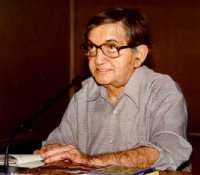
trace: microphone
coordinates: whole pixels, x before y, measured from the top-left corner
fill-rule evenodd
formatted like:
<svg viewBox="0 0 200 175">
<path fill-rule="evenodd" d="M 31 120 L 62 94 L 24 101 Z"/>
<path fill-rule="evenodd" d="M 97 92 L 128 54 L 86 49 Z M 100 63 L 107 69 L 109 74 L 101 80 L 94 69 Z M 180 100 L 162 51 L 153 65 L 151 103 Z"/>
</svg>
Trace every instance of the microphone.
<svg viewBox="0 0 200 175">
<path fill-rule="evenodd" d="M 85 76 L 77 76 L 68 84 L 62 89 L 60 91 L 56 96 L 48 100 L 48 101 L 40 110 L 36 112 L 26 121 L 22 123 L 18 126 L 15 129 L 13 133 L 9 138 L 8 141 L 8 145 L 7 143 L 4 155 L 4 165 L 1 165 L 0 168 L 0 175 L 5 174 L 10 174 L 15 172 L 19 172 L 22 170 L 27 169 L 25 168 L 24 168 L 12 166 L 9 165 L 9 149 L 11 144 L 12 144 L 16 137 L 17 136 L 27 130 L 31 130 L 30 129 L 34 122 L 36 122 L 44 112 L 45 112 L 59 100 L 63 97 L 64 97 L 67 92 L 73 87 L 77 87 L 80 88 L 81 84 L 82 81 L 88 77 Z"/>
</svg>

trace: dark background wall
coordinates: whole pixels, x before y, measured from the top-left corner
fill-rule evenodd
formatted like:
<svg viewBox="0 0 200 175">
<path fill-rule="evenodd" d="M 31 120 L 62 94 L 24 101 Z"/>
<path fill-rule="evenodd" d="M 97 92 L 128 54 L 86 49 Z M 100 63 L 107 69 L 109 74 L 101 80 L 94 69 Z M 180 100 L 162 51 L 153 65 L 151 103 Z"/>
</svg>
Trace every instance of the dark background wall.
<svg viewBox="0 0 200 175">
<path fill-rule="evenodd" d="M 7 143 L 9 136 L 16 132 L 15 128 L 33 117 L 38 119 L 31 123 L 31 130 L 26 130 L 18 135 L 15 140 L 16 143 L 31 143 L 40 142 L 45 139 L 48 133 L 58 124 L 67 105 L 69 96 L 67 92 L 47 110 L 39 115 L 37 112 L 42 110 L 47 103 L 55 98 L 65 86 L 69 83 L 70 47 L 70 17 L 69 13 L 70 9 L 69 0 L 21 0 L 17 1 L 13 0 L 0 0 L 0 98 L 0 147 L 2 147 Z M 82 40 L 82 34 L 88 19 L 102 9 L 115 6 L 139 8 L 148 16 L 151 26 L 153 42 L 153 55 L 152 62 L 154 69 L 160 72 L 170 74 L 180 85 L 188 103 L 189 120 L 188 127 L 188 133 L 200 133 L 199 125 L 200 121 L 198 108 L 199 106 L 198 101 L 200 98 L 200 78 L 199 74 L 200 56 L 200 2 L 192 0 L 191 1 L 183 0 L 166 1 L 154 0 L 101 0 L 97 1 L 91 0 L 74 0 L 74 34 L 75 40 L 74 75 L 87 75 L 87 62 L 84 58 L 81 52 L 80 47 Z"/>
<path fill-rule="evenodd" d="M 10 136 L 17 133 L 16 128 L 18 128 L 21 123 L 27 122 L 33 117 L 37 118 L 38 117 L 37 113 L 53 98 L 57 96 L 63 87 L 68 83 L 69 77 L 69 46 L 68 42 L 69 34 L 69 8 L 68 1 L 62 0 L 56 1 L 58 0 L 21 0 L 17 1 L 13 0 L 0 0 L 0 83 L 1 81 L 0 90 L 0 146 L 4 145 Z M 14 140 L 19 143 L 33 142 L 40 141 L 45 138 L 47 134 L 59 122 L 67 103 L 67 99 L 63 98 L 58 101 L 48 110 L 40 115 L 38 120 L 31 122 L 33 131 L 24 131 L 19 134 L 19 137 Z"/>
</svg>

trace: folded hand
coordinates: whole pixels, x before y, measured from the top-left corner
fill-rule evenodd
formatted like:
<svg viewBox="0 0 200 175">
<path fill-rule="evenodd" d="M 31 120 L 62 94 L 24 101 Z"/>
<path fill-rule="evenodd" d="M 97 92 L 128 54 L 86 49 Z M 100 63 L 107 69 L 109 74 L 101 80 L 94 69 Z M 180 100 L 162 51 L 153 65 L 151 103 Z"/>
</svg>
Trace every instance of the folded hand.
<svg viewBox="0 0 200 175">
<path fill-rule="evenodd" d="M 77 163 L 88 165 L 89 161 L 89 156 L 86 155 L 82 153 L 73 145 L 69 145 L 53 144 L 48 144 L 44 146 L 39 150 L 37 150 L 33 153 L 38 154 L 40 154 L 44 159 L 45 163 L 50 163 L 62 160 L 67 161 L 71 161 Z"/>
</svg>

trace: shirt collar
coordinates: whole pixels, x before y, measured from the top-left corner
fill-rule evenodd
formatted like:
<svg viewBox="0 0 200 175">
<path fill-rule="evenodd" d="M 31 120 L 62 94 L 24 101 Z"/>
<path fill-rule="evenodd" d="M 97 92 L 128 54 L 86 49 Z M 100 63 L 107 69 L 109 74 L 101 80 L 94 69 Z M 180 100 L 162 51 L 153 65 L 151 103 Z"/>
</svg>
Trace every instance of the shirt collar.
<svg viewBox="0 0 200 175">
<path fill-rule="evenodd" d="M 142 88 L 142 84 L 145 80 L 145 69 L 148 67 L 144 66 L 140 66 L 142 67 L 137 68 L 132 75 L 129 80 L 126 86 L 125 85 L 124 94 L 125 94 L 135 103 L 138 108 L 139 106 L 140 100 L 139 96 L 140 97 L 141 92 Z"/>
<path fill-rule="evenodd" d="M 88 101 L 93 101 L 97 99 L 100 95 L 100 89 L 101 85 L 100 87 L 96 82 L 93 77 L 89 77 L 89 78 L 83 81 L 82 84 L 83 89 L 86 88 L 87 88 L 87 93 Z"/>
<path fill-rule="evenodd" d="M 147 67 L 146 66 L 142 66 L 138 68 L 137 68 L 131 76 L 128 82 L 125 87 L 123 94 L 125 94 L 135 103 L 138 108 L 139 105 L 139 96 L 141 89 L 141 85 L 144 80 L 145 76 L 145 74 L 144 72 Z M 88 100 L 91 101 L 96 100 L 100 95 L 104 97 L 105 97 L 105 88 L 96 84 L 95 80 L 91 77 L 90 78 L 86 80 L 81 84 L 88 84 Z"/>
</svg>

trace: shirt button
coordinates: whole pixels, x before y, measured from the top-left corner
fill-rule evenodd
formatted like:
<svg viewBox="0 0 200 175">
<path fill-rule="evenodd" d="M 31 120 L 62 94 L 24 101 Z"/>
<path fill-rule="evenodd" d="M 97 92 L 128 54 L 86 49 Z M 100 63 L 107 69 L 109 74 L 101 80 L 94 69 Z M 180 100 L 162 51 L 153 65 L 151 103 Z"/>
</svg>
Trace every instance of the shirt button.
<svg viewBox="0 0 200 175">
<path fill-rule="evenodd" d="M 113 113 L 115 116 L 117 114 L 117 110 L 114 110 Z"/>
</svg>

